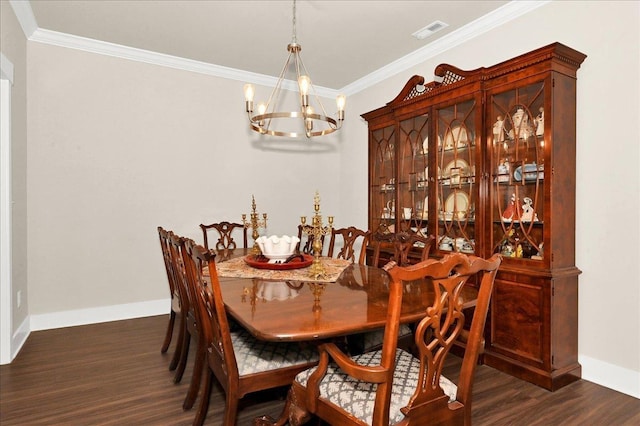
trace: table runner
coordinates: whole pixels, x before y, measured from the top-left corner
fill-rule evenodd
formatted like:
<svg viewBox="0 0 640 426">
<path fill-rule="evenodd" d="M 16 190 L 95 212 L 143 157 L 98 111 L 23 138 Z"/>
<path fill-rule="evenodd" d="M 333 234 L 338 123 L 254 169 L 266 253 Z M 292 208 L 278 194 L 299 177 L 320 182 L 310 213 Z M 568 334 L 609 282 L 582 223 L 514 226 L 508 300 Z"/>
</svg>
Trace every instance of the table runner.
<svg viewBox="0 0 640 426">
<path fill-rule="evenodd" d="M 278 270 L 260 269 L 254 268 L 245 263 L 244 257 L 234 258 L 224 262 L 216 263 L 217 272 L 220 277 L 243 278 L 257 278 L 274 280 L 293 281 L 335 282 L 346 267 L 348 267 L 352 262 L 348 260 L 325 257 L 320 258 L 326 272 L 326 277 L 312 278 L 309 275 L 310 266 L 305 268 L 286 270 Z"/>
</svg>

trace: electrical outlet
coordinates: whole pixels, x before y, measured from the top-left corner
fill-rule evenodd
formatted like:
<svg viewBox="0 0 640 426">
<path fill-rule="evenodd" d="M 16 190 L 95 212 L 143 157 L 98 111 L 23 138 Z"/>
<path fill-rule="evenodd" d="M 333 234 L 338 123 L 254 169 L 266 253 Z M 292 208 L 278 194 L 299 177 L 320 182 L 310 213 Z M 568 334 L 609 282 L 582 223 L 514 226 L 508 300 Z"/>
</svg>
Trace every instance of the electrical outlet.
<svg viewBox="0 0 640 426">
<path fill-rule="evenodd" d="M 16 302 L 18 309 L 21 305 L 21 292 L 19 289 L 16 294 Z"/>
</svg>

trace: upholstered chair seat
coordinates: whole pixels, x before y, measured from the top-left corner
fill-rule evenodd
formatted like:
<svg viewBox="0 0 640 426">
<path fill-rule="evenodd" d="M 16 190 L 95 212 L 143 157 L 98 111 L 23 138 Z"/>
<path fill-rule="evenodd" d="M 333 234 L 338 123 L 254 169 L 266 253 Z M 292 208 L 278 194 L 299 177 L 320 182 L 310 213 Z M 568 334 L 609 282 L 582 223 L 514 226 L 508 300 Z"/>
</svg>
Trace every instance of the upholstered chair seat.
<svg viewBox="0 0 640 426">
<path fill-rule="evenodd" d="M 314 346 L 304 347 L 297 343 L 274 343 L 258 340 L 252 337 L 250 333 L 237 325 L 236 329 L 231 331 L 231 339 L 238 368 L 238 372 L 240 377 L 258 373 L 266 372 L 287 367 L 318 361 L 318 351 Z"/>
<path fill-rule="evenodd" d="M 328 367 L 327 372 L 320 383 L 320 398 L 326 399 L 367 424 L 372 424 L 372 419 L 376 394 L 376 384 L 358 380 L 341 371 L 336 364 L 332 363 Z M 396 353 L 389 416 L 389 424 L 394 425 L 405 419 L 400 409 L 407 406 L 417 386 L 420 367 L 420 361 L 409 353 L 401 349 L 397 349 Z M 355 362 L 364 366 L 380 366 L 382 352 L 379 350 L 352 357 Z M 456 400 L 457 386 L 445 376 L 440 376 L 439 382 L 444 394 L 449 397 L 449 403 Z M 294 380 L 306 388 L 308 378 L 317 368 L 312 368 L 298 374 Z"/>
</svg>

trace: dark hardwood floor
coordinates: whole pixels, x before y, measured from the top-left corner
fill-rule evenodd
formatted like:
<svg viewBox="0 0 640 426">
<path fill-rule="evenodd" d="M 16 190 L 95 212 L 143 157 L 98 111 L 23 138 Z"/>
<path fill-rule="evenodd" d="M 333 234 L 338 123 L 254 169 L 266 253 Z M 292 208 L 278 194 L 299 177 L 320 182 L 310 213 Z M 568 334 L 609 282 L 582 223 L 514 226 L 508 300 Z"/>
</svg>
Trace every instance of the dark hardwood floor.
<svg viewBox="0 0 640 426">
<path fill-rule="evenodd" d="M 0 366 L 0 422 L 1 426 L 22 425 L 190 425 L 195 411 L 182 411 L 182 403 L 190 379 L 192 359 L 181 384 L 174 384 L 168 367 L 174 344 L 164 356 L 160 351 L 168 316 L 153 317 L 61 329 L 33 332 L 12 364 Z M 484 366 L 479 366 L 474 388 L 473 423 L 477 425 L 640 425 L 640 400 L 583 380 L 574 383 L 553 393 Z M 238 425 L 250 425 L 255 416 L 263 414 L 278 415 L 284 403 L 286 389 L 248 395 L 240 407 Z M 207 424 L 220 425 L 224 394 L 218 386 L 213 391 Z M 459 359 L 452 356 L 448 368 L 451 378 Z"/>
</svg>

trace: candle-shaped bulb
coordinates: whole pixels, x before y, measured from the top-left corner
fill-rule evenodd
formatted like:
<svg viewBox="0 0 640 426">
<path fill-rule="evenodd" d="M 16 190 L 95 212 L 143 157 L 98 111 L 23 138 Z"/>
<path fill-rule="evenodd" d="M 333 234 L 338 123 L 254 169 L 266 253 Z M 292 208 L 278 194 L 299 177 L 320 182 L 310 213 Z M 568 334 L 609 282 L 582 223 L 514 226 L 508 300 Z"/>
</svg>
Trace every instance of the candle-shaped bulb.
<svg viewBox="0 0 640 426">
<path fill-rule="evenodd" d="M 298 82 L 300 91 L 300 94 L 304 96 L 308 95 L 310 86 L 311 86 L 311 80 L 309 76 L 303 75 L 298 78 Z"/>
<path fill-rule="evenodd" d="M 253 106 L 254 90 L 253 85 L 247 83 L 244 87 L 245 98 L 246 110 L 247 113 L 252 113 L 253 111 Z"/>
<path fill-rule="evenodd" d="M 344 114 L 346 102 L 346 98 L 345 95 L 341 94 L 337 96 L 336 101 L 338 112 L 337 111 L 338 116 L 338 120 L 342 121 L 343 119 L 344 121 Z"/>
<path fill-rule="evenodd" d="M 311 85 L 311 79 L 307 76 L 303 75 L 298 78 L 298 81 L 301 99 L 301 103 L 303 108 L 303 113 L 304 110 L 309 104 L 308 92 Z"/>
<path fill-rule="evenodd" d="M 244 87 L 245 100 L 248 102 L 253 102 L 255 93 L 254 90 L 254 86 L 251 84 L 245 84 Z"/>
</svg>

